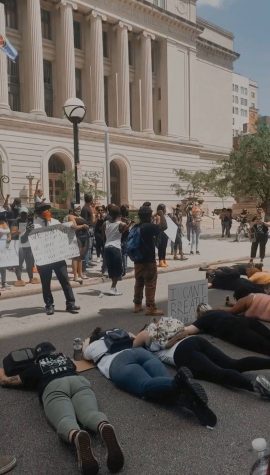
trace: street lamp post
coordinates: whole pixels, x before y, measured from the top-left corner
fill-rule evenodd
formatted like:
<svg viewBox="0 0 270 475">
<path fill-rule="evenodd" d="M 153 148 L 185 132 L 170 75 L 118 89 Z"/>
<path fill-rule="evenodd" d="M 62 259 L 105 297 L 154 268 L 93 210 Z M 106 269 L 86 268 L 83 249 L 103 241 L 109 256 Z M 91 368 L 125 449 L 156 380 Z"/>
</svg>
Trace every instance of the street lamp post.
<svg viewBox="0 0 270 475">
<path fill-rule="evenodd" d="M 76 203 L 80 203 L 80 185 L 78 177 L 78 170 L 80 162 L 79 155 L 79 135 L 78 124 L 83 121 L 86 113 L 86 108 L 82 100 L 75 98 L 69 98 L 65 103 L 63 107 L 64 113 L 67 118 L 73 125 L 74 152 L 75 177 L 75 195 Z"/>
</svg>

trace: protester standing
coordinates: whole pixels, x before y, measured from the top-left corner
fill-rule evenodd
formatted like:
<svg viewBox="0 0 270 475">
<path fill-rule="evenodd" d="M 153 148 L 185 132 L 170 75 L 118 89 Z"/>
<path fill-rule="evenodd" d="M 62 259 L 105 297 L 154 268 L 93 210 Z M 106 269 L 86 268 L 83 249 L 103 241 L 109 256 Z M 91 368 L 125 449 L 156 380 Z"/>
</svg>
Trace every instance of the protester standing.
<svg viewBox="0 0 270 475">
<path fill-rule="evenodd" d="M 175 241 L 173 244 L 173 252 L 174 260 L 178 260 L 178 259 L 182 260 L 186 260 L 188 259 L 184 257 L 182 245 L 182 213 L 180 205 L 177 205 L 175 211 L 174 209 L 174 213 L 170 216 L 172 220 L 177 226 L 177 231 Z M 181 257 L 179 258 L 177 254 L 178 253 L 178 251 Z"/>
<path fill-rule="evenodd" d="M 256 259 L 257 250 L 259 246 L 260 249 L 260 261 L 262 264 L 265 256 L 266 245 L 268 240 L 268 231 L 270 224 L 263 222 L 261 216 L 255 216 L 252 220 L 250 227 L 250 232 L 252 244 L 251 245 L 251 254 L 250 261 L 252 264 L 255 257 Z"/>
<path fill-rule="evenodd" d="M 127 250 L 127 242 L 129 233 L 129 229 L 125 229 L 127 230 L 122 233 L 121 242 L 122 261 L 123 265 L 123 276 L 125 276 L 127 271 L 127 257 L 128 259 Z M 127 205 L 123 205 L 120 207 L 121 215 L 121 221 L 125 224 L 129 226 L 131 225 L 131 221 L 129 218 L 129 206 Z"/>
<path fill-rule="evenodd" d="M 43 196 L 43 191 L 40 187 L 39 189 L 40 180 L 38 180 L 36 184 L 36 186 L 34 194 L 34 198 L 35 204 L 37 203 L 41 203 L 45 201 L 46 200 Z"/>
<path fill-rule="evenodd" d="M 163 311 L 159 310 L 156 306 L 155 300 L 155 296 L 157 280 L 157 266 L 155 256 L 155 239 L 167 228 L 167 224 L 165 216 L 162 210 L 158 210 L 159 224 L 155 224 L 151 222 L 152 216 L 152 210 L 149 206 L 144 206 L 139 209 L 138 215 L 140 222 L 138 225 L 140 229 L 140 236 L 141 244 L 140 249 L 142 257 L 134 262 L 135 275 L 134 302 L 134 313 L 138 313 L 143 310 L 142 306 L 143 294 L 145 287 L 146 310 L 145 315 L 152 316 L 159 316 L 163 315 Z"/>
<path fill-rule="evenodd" d="M 193 206 L 192 207 L 191 213 L 192 217 L 191 228 L 191 247 L 190 254 L 194 254 L 193 250 L 195 245 L 196 249 L 196 254 L 200 254 L 199 249 L 199 238 L 201 230 L 200 226 L 203 214 L 199 202 L 195 202 Z"/>
<path fill-rule="evenodd" d="M 72 259 L 72 267 L 74 279 L 73 280 L 78 283 L 82 284 L 84 278 L 87 279 L 87 276 L 83 276 L 82 264 L 82 260 L 85 256 L 88 248 L 87 246 L 88 242 L 88 232 L 89 228 L 84 219 L 80 216 L 81 210 L 80 204 L 74 204 L 67 217 L 67 222 L 71 222 L 74 229 L 75 229 L 79 250 L 81 255 Z"/>
<path fill-rule="evenodd" d="M 104 245 L 102 231 L 102 227 L 105 219 L 106 213 L 106 208 L 101 206 L 97 206 L 96 209 L 96 220 L 94 230 L 95 243 L 96 249 L 97 261 L 98 263 L 101 261 L 101 257 L 103 260 L 104 252 Z"/>
<path fill-rule="evenodd" d="M 168 241 L 168 236 L 162 231 L 161 231 L 158 236 L 157 241 L 158 255 L 159 263 L 159 267 L 168 267 L 168 265 L 166 261 L 166 253 Z M 166 207 L 163 203 L 159 204 L 157 208 L 157 212 L 155 216 L 155 222 L 158 226 L 160 223 L 160 218 L 159 211 L 161 211 L 165 218 L 166 212 Z"/>
<path fill-rule="evenodd" d="M 122 295 L 122 293 L 117 290 L 117 283 L 122 279 L 123 271 L 123 266 L 121 248 L 121 242 L 122 234 L 128 229 L 128 225 L 122 222 L 121 221 L 121 212 L 119 207 L 115 205 L 111 205 L 109 212 L 110 216 L 110 220 L 106 220 L 103 225 L 103 233 L 105 244 L 104 252 L 107 266 L 108 270 L 108 275 L 112 282 L 111 287 L 109 294 L 115 296 Z"/>
<path fill-rule="evenodd" d="M 5 211 L 1 211 L 3 212 L 0 212 L 0 249 L 1 251 L 6 249 L 9 244 L 11 239 L 10 230 L 7 221 L 7 214 Z M 2 290 L 6 289 L 11 287 L 6 283 L 6 268 L 4 267 L 0 267 L 1 282 L 1 286 Z"/>
<path fill-rule="evenodd" d="M 88 234 L 88 249 L 86 253 L 85 257 L 83 261 L 83 268 L 84 272 L 88 267 L 89 269 L 91 261 L 92 260 L 92 256 L 94 237 L 95 214 L 95 209 L 94 204 L 93 197 L 91 194 L 87 193 L 84 195 L 84 199 L 85 203 L 81 211 L 81 217 L 85 219 L 86 223 L 89 227 Z"/>
<path fill-rule="evenodd" d="M 191 239 L 191 235 L 192 219 L 192 204 L 188 204 L 186 208 L 186 220 L 187 238 L 187 239 L 190 244 Z"/>
<path fill-rule="evenodd" d="M 13 285 L 18 286 L 23 286 L 26 284 L 22 279 L 22 267 L 25 260 L 26 265 L 26 269 L 29 279 L 29 283 L 33 284 L 37 284 L 40 282 L 39 279 L 33 276 L 34 259 L 28 238 L 25 242 L 22 242 L 21 238 L 25 233 L 27 224 L 29 220 L 34 221 L 29 215 L 29 210 L 25 207 L 21 207 L 20 210 L 19 217 L 13 221 L 11 228 L 11 235 L 13 240 L 18 240 L 19 246 L 19 266 L 15 268 L 15 272 L 17 277 L 17 282 Z"/>
<path fill-rule="evenodd" d="M 66 298 L 66 311 L 73 314 L 78 313 L 80 307 L 76 306 L 73 292 L 69 281 L 66 262 L 64 260 L 41 266 L 37 267 L 40 275 L 44 300 L 45 304 L 45 308 L 47 315 L 54 315 L 54 301 L 51 289 L 51 280 L 53 271 L 55 272 L 56 276 L 60 283 Z M 60 222 L 52 217 L 51 211 L 51 204 L 43 202 L 36 205 L 35 210 L 36 217 L 34 220 L 33 224 L 28 225 L 26 232 L 22 238 L 22 243 L 28 238 L 29 234 L 33 228 L 38 229 L 46 228 L 53 225 L 60 224 Z"/>
</svg>

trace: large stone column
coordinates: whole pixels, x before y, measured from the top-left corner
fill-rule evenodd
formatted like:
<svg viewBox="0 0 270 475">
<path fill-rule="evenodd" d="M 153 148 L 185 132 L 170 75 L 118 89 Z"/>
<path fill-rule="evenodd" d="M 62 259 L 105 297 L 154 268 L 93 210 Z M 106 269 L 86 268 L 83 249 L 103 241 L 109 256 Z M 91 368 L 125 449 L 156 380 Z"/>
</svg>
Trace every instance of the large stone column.
<svg viewBox="0 0 270 475">
<path fill-rule="evenodd" d="M 102 21 L 106 20 L 105 16 L 94 10 L 89 16 L 90 24 L 90 52 L 89 61 L 90 59 L 91 88 L 91 92 L 90 96 L 91 100 L 90 109 L 90 118 L 92 123 L 101 125 L 105 125 L 104 95 L 104 76 L 103 53 L 103 40 Z"/>
<path fill-rule="evenodd" d="M 153 107 L 152 86 L 153 88 L 152 79 L 152 65 L 151 42 L 156 38 L 152 34 L 144 30 L 141 36 L 141 97 L 142 119 L 142 131 L 144 132 L 153 133 Z"/>
<path fill-rule="evenodd" d="M 10 108 L 8 98 L 8 85 L 7 62 L 7 58 L 4 52 L 0 50 L 0 79 L 1 77 L 0 84 L 0 113 L 6 112 L 10 110 Z M 5 35 L 5 15 L 4 6 L 1 2 L 0 5 L 0 31 L 2 35 Z"/>
<path fill-rule="evenodd" d="M 42 34 L 41 23 L 41 19 L 40 0 L 27 0 L 26 9 L 27 20 L 26 25 L 28 36 L 27 49 L 25 49 L 25 55 L 28 59 L 28 76 L 29 98 L 29 111 L 36 114 L 45 115 L 44 96 L 44 87 L 43 64 Z"/>
<path fill-rule="evenodd" d="M 73 9 L 77 10 L 77 5 L 71 0 L 60 0 L 59 4 L 60 14 L 60 36 L 61 58 L 61 85 L 62 103 L 64 104 L 65 101 L 70 98 L 76 97 L 75 63 L 74 37 L 73 20 Z"/>
<path fill-rule="evenodd" d="M 118 127 L 126 128 L 130 129 L 130 99 L 129 76 L 129 62 L 128 39 L 128 31 L 132 31 L 132 27 L 120 21 L 116 27 L 117 37 L 117 63 L 118 85 Z"/>
</svg>

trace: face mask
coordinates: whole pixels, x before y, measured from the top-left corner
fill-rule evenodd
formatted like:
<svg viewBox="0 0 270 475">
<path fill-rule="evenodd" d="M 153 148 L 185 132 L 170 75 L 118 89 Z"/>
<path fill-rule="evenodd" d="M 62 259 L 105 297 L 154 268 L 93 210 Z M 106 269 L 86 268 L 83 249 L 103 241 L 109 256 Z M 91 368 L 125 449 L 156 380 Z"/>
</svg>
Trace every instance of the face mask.
<svg viewBox="0 0 270 475">
<path fill-rule="evenodd" d="M 45 221 L 50 221 L 52 217 L 51 211 L 50 210 L 47 210 L 43 211 L 41 215 L 43 219 L 47 220 Z"/>
</svg>

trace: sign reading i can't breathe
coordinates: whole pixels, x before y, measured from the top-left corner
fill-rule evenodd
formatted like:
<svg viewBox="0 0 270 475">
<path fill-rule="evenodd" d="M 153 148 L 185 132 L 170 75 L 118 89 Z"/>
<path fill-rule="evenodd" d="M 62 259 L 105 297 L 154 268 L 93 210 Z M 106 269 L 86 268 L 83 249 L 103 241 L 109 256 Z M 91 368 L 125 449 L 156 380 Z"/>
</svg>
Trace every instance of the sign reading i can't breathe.
<svg viewBox="0 0 270 475">
<path fill-rule="evenodd" d="M 174 318 L 181 320 L 184 324 L 191 323 L 197 318 L 197 306 L 201 303 L 208 304 L 208 281 L 204 279 L 195 281 L 169 285 L 168 288 L 168 316 Z"/>
<path fill-rule="evenodd" d="M 41 266 L 50 264 L 64 260 L 77 257 L 80 255 L 75 230 L 69 226 L 61 224 L 57 224 L 48 227 L 34 230 L 29 235 L 29 240 L 36 265 Z"/>
</svg>

